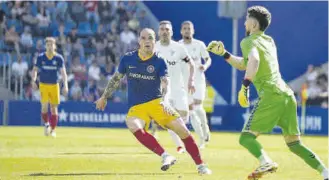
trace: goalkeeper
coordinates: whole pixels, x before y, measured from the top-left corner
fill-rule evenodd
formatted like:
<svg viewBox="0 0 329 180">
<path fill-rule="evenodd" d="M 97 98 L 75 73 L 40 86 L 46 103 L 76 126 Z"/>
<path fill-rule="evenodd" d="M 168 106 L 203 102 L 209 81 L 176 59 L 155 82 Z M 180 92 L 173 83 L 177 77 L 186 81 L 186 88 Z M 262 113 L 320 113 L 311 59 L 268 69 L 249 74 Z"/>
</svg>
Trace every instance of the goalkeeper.
<svg viewBox="0 0 329 180">
<path fill-rule="evenodd" d="M 273 128 L 277 125 L 281 127 L 287 145 L 292 152 L 301 158 L 311 167 L 321 173 L 325 180 L 328 180 L 328 171 L 324 165 L 316 155 L 301 142 L 297 118 L 297 107 L 295 98 L 293 92 L 286 84 L 281 77 L 278 63 L 276 46 L 274 40 L 269 36 L 264 33 L 271 21 L 271 14 L 266 8 L 259 6 L 254 6 L 247 9 L 247 17 L 245 23 L 246 33 L 247 37 L 242 40 L 241 46 L 243 57 L 234 56 L 225 50 L 223 43 L 219 41 L 213 41 L 207 46 L 208 51 L 221 56 L 232 66 L 240 70 L 246 70 L 245 76 L 240 90 L 238 96 L 239 104 L 243 107 L 249 107 L 249 87 L 252 82 L 256 88 L 259 98 L 252 111 L 250 118 L 245 124 L 239 140 L 240 144 L 247 149 L 255 157 L 260 161 L 260 166 L 248 176 L 248 180 L 255 180 L 270 172 L 275 172 L 279 166 L 270 159 L 263 149 L 261 145 L 256 139 L 259 134 L 271 132 Z"/>
</svg>

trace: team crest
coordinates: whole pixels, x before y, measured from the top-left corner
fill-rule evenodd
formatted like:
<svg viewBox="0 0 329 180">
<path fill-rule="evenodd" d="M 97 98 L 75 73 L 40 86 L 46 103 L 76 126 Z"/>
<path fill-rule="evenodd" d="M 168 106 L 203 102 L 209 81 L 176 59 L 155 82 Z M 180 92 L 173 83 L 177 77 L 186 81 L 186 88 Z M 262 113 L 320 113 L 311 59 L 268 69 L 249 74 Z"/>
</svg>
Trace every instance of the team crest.
<svg viewBox="0 0 329 180">
<path fill-rule="evenodd" d="M 153 73 L 155 69 L 153 65 L 149 65 L 147 68 L 147 72 L 149 73 Z"/>
<path fill-rule="evenodd" d="M 55 61 L 53 61 L 53 65 L 56 65 L 58 63 Z"/>
<path fill-rule="evenodd" d="M 43 61 L 42 64 L 43 65 L 46 63 Z"/>
</svg>

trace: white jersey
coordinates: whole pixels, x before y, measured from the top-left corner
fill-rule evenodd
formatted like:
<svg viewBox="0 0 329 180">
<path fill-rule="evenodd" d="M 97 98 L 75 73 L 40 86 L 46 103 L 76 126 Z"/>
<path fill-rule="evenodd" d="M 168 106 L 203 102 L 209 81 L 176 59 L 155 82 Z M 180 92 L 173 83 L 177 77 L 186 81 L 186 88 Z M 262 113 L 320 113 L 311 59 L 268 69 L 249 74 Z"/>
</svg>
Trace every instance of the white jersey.
<svg viewBox="0 0 329 180">
<path fill-rule="evenodd" d="M 198 68 L 202 65 L 202 59 L 210 58 L 210 56 L 206 48 L 206 45 L 201 41 L 193 38 L 190 44 L 185 44 L 183 40 L 180 40 L 179 43 L 181 43 L 187 49 L 188 53 L 193 61 L 194 61 L 195 67 L 194 76 L 196 92 L 191 96 L 189 98 L 190 105 L 193 101 L 193 99 L 203 100 L 205 95 L 206 82 L 205 81 L 205 73 Z M 185 70 L 183 74 L 187 74 L 190 72 Z M 183 76 L 186 78 L 186 75 Z"/>
<path fill-rule="evenodd" d="M 173 92 L 182 88 L 186 90 L 186 84 L 185 79 L 183 76 L 182 69 L 188 67 L 188 63 L 187 63 L 190 59 L 186 49 L 182 45 L 175 41 L 171 40 L 169 45 L 165 46 L 161 45 L 160 41 L 156 42 L 155 48 L 160 57 L 164 58 L 166 62 L 168 70 L 168 74 L 170 79 L 170 88 L 172 92 Z"/>
<path fill-rule="evenodd" d="M 205 59 L 210 57 L 210 56 L 206 48 L 206 45 L 201 41 L 193 38 L 190 44 L 185 44 L 182 39 L 178 42 L 181 43 L 187 49 L 188 53 L 193 61 L 194 59 L 195 69 L 194 78 L 196 83 L 200 83 L 201 81 L 205 81 L 205 77 L 204 72 L 199 70 L 199 68 L 202 64 L 202 58 Z"/>
<path fill-rule="evenodd" d="M 169 78 L 170 80 L 169 86 L 170 90 L 170 98 L 173 103 L 174 107 L 179 110 L 188 110 L 188 99 L 187 84 L 186 79 L 183 75 L 183 69 L 189 68 L 188 62 L 190 61 L 190 57 L 187 52 L 184 46 L 179 43 L 175 41 L 171 40 L 169 45 L 165 46 L 161 45 L 160 41 L 156 42 L 155 49 L 159 56 L 165 59 L 167 65 Z"/>
</svg>

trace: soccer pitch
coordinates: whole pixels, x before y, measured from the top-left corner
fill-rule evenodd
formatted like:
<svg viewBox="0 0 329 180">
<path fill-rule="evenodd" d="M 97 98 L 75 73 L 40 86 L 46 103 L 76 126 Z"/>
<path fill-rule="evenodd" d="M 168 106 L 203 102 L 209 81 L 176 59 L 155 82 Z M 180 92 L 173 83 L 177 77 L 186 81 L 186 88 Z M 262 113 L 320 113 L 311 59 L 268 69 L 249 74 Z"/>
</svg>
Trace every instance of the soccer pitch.
<svg viewBox="0 0 329 180">
<path fill-rule="evenodd" d="M 159 133 L 160 142 L 168 152 L 177 157 L 178 161 L 168 172 L 161 172 L 160 167 L 161 159 L 139 144 L 132 134 L 126 129 L 116 129 L 76 128 L 58 127 L 56 139 L 43 136 L 43 127 L 0 127 L 0 180 L 37 179 L 61 179 L 65 180 L 78 179 L 89 179 L 94 180 L 98 179 L 147 180 L 172 180 L 176 179 L 197 180 L 244 180 L 251 171 L 259 164 L 249 153 L 238 144 L 239 133 L 212 133 L 212 140 L 206 149 L 202 150 L 202 155 L 213 172 L 211 176 L 199 176 L 192 160 L 188 154 L 177 154 L 176 149 L 167 132 L 163 131 Z M 268 175 L 262 179 L 267 180 L 321 180 L 322 178 L 316 171 L 310 168 L 294 154 L 290 153 L 283 140 L 283 136 L 273 135 L 266 135 L 259 138 L 268 153 L 279 165 L 277 173 Z M 316 153 L 328 164 L 328 137 L 303 137 L 303 142 Z"/>
</svg>

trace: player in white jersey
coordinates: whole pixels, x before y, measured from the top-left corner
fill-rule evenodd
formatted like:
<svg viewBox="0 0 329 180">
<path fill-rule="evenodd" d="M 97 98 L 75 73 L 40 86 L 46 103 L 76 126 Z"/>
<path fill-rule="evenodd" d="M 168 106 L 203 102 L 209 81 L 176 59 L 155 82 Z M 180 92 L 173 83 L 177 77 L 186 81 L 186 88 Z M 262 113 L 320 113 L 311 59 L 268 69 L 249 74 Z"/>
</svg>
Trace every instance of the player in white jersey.
<svg viewBox="0 0 329 180">
<path fill-rule="evenodd" d="M 194 24 L 190 21 L 184 21 L 181 26 L 181 31 L 182 39 L 178 42 L 184 45 L 195 64 L 195 71 L 194 75 L 195 83 L 195 93 L 190 95 L 189 96 L 189 107 L 191 118 L 191 123 L 195 131 L 198 135 L 200 139 L 200 145 L 199 143 L 200 148 L 204 148 L 206 142 L 208 142 L 210 138 L 210 133 L 206 113 L 202 105 L 203 101 L 205 97 L 206 83 L 205 76 L 204 72 L 210 67 L 211 63 L 211 59 L 209 54 L 206 48 L 206 45 L 201 41 L 193 38 L 194 32 Z M 202 58 L 206 62 L 202 65 Z"/>
<path fill-rule="evenodd" d="M 172 25 L 170 21 L 161 21 L 159 26 L 159 30 L 158 34 L 160 39 L 156 44 L 155 48 L 157 53 L 166 60 L 170 82 L 169 88 L 170 94 L 168 97 L 172 105 L 177 111 L 181 116 L 186 123 L 188 120 L 188 93 L 195 93 L 194 82 L 194 62 L 190 60 L 190 56 L 188 55 L 187 51 L 184 46 L 179 43 L 172 40 L 173 31 L 172 29 Z M 177 146 L 177 151 L 180 153 L 184 152 L 183 144 L 178 136 L 172 131 L 168 130 Z M 184 82 L 183 72 L 185 69 L 189 69 L 189 76 L 187 82 Z"/>
</svg>

